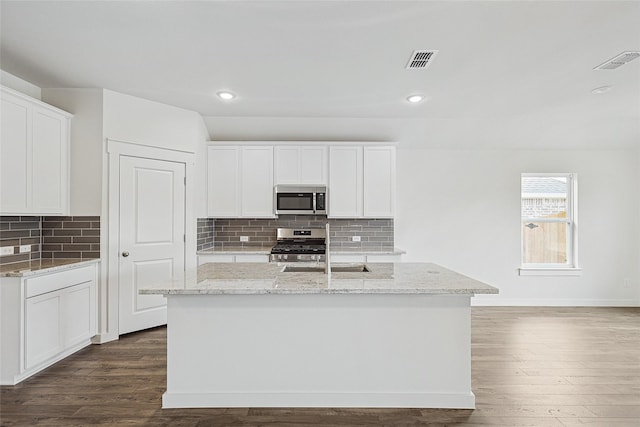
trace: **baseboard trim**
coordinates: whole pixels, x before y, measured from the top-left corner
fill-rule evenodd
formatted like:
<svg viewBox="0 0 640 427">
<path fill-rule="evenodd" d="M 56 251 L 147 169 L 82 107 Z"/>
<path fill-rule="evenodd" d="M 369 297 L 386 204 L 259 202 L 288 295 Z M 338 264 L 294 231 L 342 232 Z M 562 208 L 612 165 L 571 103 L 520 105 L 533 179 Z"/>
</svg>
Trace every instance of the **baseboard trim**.
<svg viewBox="0 0 640 427">
<path fill-rule="evenodd" d="M 600 306 L 605 307 L 640 307 L 640 300 L 628 299 L 592 299 L 554 298 L 506 298 L 484 297 L 478 298 L 471 298 L 471 306 L 539 306 L 562 307 L 596 307 Z"/>
<path fill-rule="evenodd" d="M 0 380 L 0 385 L 4 386 L 7 385 L 16 385 L 28 378 L 62 360 L 87 346 L 91 345 L 91 340 L 86 339 L 67 349 L 60 353 L 21 373 L 15 374 L 10 380 L 4 379 Z"/>
<path fill-rule="evenodd" d="M 164 392 L 162 399 L 162 408 L 201 408 L 206 407 L 217 408 L 240 407 L 354 407 L 403 408 L 439 408 L 462 409 L 475 409 L 475 396 L 471 391 L 467 393 L 311 393 L 307 392 L 293 393 L 177 393 Z"/>
</svg>

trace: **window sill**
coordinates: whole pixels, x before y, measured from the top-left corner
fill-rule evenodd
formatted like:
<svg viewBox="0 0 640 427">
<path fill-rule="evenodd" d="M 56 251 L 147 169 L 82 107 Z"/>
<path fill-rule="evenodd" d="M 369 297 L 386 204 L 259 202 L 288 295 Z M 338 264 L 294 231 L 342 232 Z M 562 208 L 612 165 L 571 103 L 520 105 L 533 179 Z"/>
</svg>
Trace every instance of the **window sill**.
<svg viewBox="0 0 640 427">
<path fill-rule="evenodd" d="M 549 267 L 520 267 L 519 270 L 519 275 L 522 276 L 582 276 L 582 268 L 556 267 L 557 268 Z"/>
</svg>

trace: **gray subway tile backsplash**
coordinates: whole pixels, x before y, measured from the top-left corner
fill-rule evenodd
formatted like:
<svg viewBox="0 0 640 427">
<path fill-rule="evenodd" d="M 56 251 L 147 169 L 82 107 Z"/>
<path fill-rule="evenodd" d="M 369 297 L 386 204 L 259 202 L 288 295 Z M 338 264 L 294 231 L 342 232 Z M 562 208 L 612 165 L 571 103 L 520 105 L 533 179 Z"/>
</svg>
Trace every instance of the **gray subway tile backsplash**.
<svg viewBox="0 0 640 427">
<path fill-rule="evenodd" d="M 355 249 L 394 249 L 394 224 L 393 219 L 329 219 L 325 216 L 297 215 L 283 215 L 275 219 L 225 219 L 199 218 L 197 222 L 197 245 L 198 251 L 214 247 L 225 248 L 250 247 L 258 249 L 269 249 L 275 244 L 277 228 L 323 228 L 328 221 L 330 225 L 330 232 L 331 248 L 336 249 L 344 248 Z M 249 236 L 249 242 L 240 242 L 240 236 Z M 352 236 L 360 236 L 361 242 L 352 241 Z"/>
<path fill-rule="evenodd" d="M 42 258 L 70 258 L 95 259 L 100 257 L 100 216 L 73 216 L 71 217 L 43 217 L 42 224 L 42 239 L 43 245 L 42 254 Z"/>
<path fill-rule="evenodd" d="M 91 259 L 100 257 L 100 216 L 81 216 L 69 217 L 47 216 L 0 216 L 0 246 L 5 247 L 10 246 L 16 248 L 21 245 L 31 245 L 31 252 L 22 254 L 17 253 L 0 257 L 0 265 L 39 259 L 44 258 L 72 258 Z"/>
<path fill-rule="evenodd" d="M 39 259 L 41 254 L 41 217 L 33 216 L 0 216 L 0 247 L 12 247 L 13 254 L 4 255 L 0 257 L 0 265 Z M 31 245 L 31 252 L 20 254 L 17 248 L 22 245 Z"/>
</svg>

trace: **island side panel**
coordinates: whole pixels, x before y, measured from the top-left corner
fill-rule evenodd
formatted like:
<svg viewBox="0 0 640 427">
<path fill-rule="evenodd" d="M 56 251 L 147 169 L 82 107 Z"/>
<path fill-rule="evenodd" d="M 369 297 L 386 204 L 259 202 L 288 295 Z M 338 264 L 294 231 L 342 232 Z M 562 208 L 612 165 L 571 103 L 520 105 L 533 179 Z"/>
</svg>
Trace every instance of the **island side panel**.
<svg viewBox="0 0 640 427">
<path fill-rule="evenodd" d="M 163 407 L 376 407 L 473 408 L 476 401 L 471 390 L 470 341 L 470 295 L 378 294 L 361 294 L 267 295 L 168 295 L 168 344 L 167 391 L 163 397 Z"/>
</svg>

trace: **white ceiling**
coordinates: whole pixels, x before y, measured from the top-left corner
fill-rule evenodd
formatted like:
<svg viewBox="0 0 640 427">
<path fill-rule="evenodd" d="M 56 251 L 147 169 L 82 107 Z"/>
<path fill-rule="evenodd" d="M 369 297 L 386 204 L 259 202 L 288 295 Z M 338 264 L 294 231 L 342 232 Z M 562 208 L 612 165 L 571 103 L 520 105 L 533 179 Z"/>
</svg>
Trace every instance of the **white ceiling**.
<svg viewBox="0 0 640 427">
<path fill-rule="evenodd" d="M 266 124 L 268 118 L 298 117 L 298 129 L 288 138 L 343 139 L 357 137 L 372 139 L 407 139 L 433 147 L 620 148 L 640 147 L 640 59 L 613 71 L 593 71 L 594 67 L 624 51 L 640 49 L 640 2 L 592 1 L 226 1 L 131 1 L 111 2 L 89 1 L 1 1 L 1 69 L 41 87 L 100 87 L 201 112 L 212 135 L 273 138 L 288 136 Z M 404 69 L 413 49 L 436 49 L 440 52 L 427 70 Z M 264 133 L 242 132 L 242 116 L 264 123 Z M 239 94 L 232 102 L 221 102 L 214 94 L 223 88 Z M 409 105 L 404 99 L 411 93 L 424 93 L 429 99 L 418 105 Z M 352 135 L 358 122 L 380 133 Z M 593 95 L 591 89 L 608 84 L 614 87 L 607 94 Z M 314 132 L 305 126 L 326 123 Z"/>
</svg>

